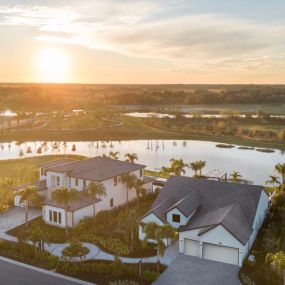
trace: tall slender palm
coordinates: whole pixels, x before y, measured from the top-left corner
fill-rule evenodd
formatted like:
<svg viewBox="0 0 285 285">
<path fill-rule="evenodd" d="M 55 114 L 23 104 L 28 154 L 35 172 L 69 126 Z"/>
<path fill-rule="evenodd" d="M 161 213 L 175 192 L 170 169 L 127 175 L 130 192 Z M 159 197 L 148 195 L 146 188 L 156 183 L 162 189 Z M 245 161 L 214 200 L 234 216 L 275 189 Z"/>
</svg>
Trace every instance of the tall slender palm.
<svg viewBox="0 0 285 285">
<path fill-rule="evenodd" d="M 20 190 L 15 193 L 15 195 L 20 196 L 20 203 L 25 203 L 25 223 L 26 227 L 28 225 L 28 221 L 29 211 L 31 204 L 40 204 L 42 198 L 38 193 L 38 189 L 34 186 L 28 186 L 24 189 Z"/>
<path fill-rule="evenodd" d="M 143 196 L 146 192 L 147 191 L 144 187 L 144 183 L 145 184 L 143 180 L 137 178 L 134 182 L 134 187 L 136 191 L 137 201 L 137 206 L 138 208 L 140 196 Z"/>
<path fill-rule="evenodd" d="M 201 160 L 197 161 L 197 162 L 199 169 L 199 174 L 201 178 L 202 175 L 202 169 L 206 166 L 206 162 Z"/>
<path fill-rule="evenodd" d="M 144 230 L 145 236 L 143 242 L 144 245 L 146 245 L 149 239 L 155 240 L 155 241 L 157 245 L 157 270 L 160 271 L 160 257 L 164 256 L 165 249 L 166 247 L 164 243 L 164 239 L 169 237 L 173 232 L 173 237 L 175 233 L 174 229 L 170 230 L 171 226 L 169 225 L 160 226 L 155 223 L 151 222 L 147 224 L 146 223 Z"/>
<path fill-rule="evenodd" d="M 134 174 L 126 173 L 121 176 L 120 181 L 125 184 L 126 184 L 127 189 L 126 194 L 126 205 L 128 210 L 129 194 L 129 190 L 133 188 L 137 179 L 137 178 Z"/>
<path fill-rule="evenodd" d="M 233 182 L 239 182 L 241 180 L 242 176 L 238 171 L 234 171 L 230 174 L 230 178 L 231 177 Z"/>
<path fill-rule="evenodd" d="M 199 166 L 197 162 L 191 162 L 193 163 L 189 163 L 191 164 L 189 165 L 192 170 L 192 172 L 193 170 L 195 174 L 194 175 L 195 177 L 199 176 L 197 175 L 199 170 Z"/>
<path fill-rule="evenodd" d="M 280 184 L 279 178 L 277 176 L 271 175 L 268 177 L 270 178 L 267 182 L 266 180 L 266 184 L 270 184 L 274 187 L 276 184 Z"/>
<path fill-rule="evenodd" d="M 281 175 L 282 181 L 283 186 L 285 183 L 285 163 L 282 164 L 280 163 L 276 165 L 275 166 L 275 170 Z"/>
<path fill-rule="evenodd" d="M 136 153 L 127 153 L 126 155 L 125 153 L 126 161 L 133 163 L 138 160 L 138 157 Z"/>
<path fill-rule="evenodd" d="M 103 196 L 106 196 L 106 189 L 103 183 L 100 183 L 90 182 L 86 189 L 88 194 L 90 194 L 94 200 L 93 207 L 93 214 L 95 217 L 96 213 L 96 201 L 95 203 L 96 198 L 99 198 Z"/>
<path fill-rule="evenodd" d="M 67 212 L 70 207 L 72 203 L 79 199 L 79 194 L 77 190 L 73 189 L 63 188 L 59 188 L 52 192 L 52 199 L 56 201 L 58 204 L 62 204 L 64 206 L 65 216 L 65 223 L 66 237 L 68 237 L 68 229 L 67 216 Z"/>
</svg>

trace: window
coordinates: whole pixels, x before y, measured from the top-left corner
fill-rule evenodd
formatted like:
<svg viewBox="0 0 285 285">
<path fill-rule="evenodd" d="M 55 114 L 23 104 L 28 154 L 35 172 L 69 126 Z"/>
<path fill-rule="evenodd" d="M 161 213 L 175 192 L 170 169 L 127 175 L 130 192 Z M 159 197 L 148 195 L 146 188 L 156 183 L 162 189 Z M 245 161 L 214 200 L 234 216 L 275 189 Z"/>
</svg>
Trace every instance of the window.
<svg viewBox="0 0 285 285">
<path fill-rule="evenodd" d="M 49 221 L 53 222 L 52 221 L 52 212 L 53 211 L 49 210 Z"/>
<path fill-rule="evenodd" d="M 180 223 L 180 215 L 176 214 L 173 214 L 172 217 L 172 221 L 178 223 Z"/>
<path fill-rule="evenodd" d="M 118 176 L 114 177 L 114 186 L 117 186 L 118 181 L 118 177 L 116 177 Z"/>
<path fill-rule="evenodd" d="M 44 174 L 44 170 L 45 169 L 41 168 L 41 173 L 42 177 Z"/>
<path fill-rule="evenodd" d="M 47 170 L 44 170 L 44 176 L 47 176 Z"/>
<path fill-rule="evenodd" d="M 143 169 L 140 169 L 140 177 L 143 177 Z"/>
<path fill-rule="evenodd" d="M 61 216 L 61 212 L 58 212 L 58 223 L 61 224 L 62 222 Z"/>
<path fill-rule="evenodd" d="M 83 180 L 83 188 L 86 188 L 87 184 L 86 180 Z"/>
<path fill-rule="evenodd" d="M 114 203 L 114 201 L 112 197 L 110 200 L 110 207 L 113 207 Z"/>
<path fill-rule="evenodd" d="M 75 179 L 75 186 L 78 186 L 78 179 Z"/>
<path fill-rule="evenodd" d="M 57 186 L 60 186 L 60 177 L 58 175 L 56 178 L 56 182 Z"/>
<path fill-rule="evenodd" d="M 55 211 L 53 211 L 53 222 L 57 223 L 58 219 L 57 218 L 57 212 Z"/>
</svg>

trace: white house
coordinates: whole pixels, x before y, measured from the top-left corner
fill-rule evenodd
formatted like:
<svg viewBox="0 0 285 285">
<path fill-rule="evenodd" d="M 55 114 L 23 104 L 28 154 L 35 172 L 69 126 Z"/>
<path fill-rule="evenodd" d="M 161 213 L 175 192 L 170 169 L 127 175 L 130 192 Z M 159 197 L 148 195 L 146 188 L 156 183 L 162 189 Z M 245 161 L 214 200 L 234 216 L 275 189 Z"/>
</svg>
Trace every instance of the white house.
<svg viewBox="0 0 285 285">
<path fill-rule="evenodd" d="M 144 227 L 146 223 L 153 222 L 162 225 L 169 223 L 179 232 L 179 252 L 184 254 L 221 262 L 242 266 L 242 262 L 246 258 L 267 213 L 269 199 L 268 195 L 262 186 L 223 182 L 203 179 L 197 179 L 186 177 L 171 177 L 161 191 L 151 208 L 149 212 L 140 219 L 139 234 L 140 240 L 144 239 Z"/>
<path fill-rule="evenodd" d="M 126 184 L 122 183 L 120 179 L 121 175 L 128 173 L 133 174 L 139 179 L 142 179 L 145 183 L 145 189 L 152 192 L 152 180 L 144 176 L 144 172 L 145 166 L 143 165 L 101 157 L 95 157 L 89 159 L 81 160 L 61 159 L 48 162 L 40 165 L 40 181 L 46 185 L 46 190 L 44 191 L 45 201 L 43 205 L 43 218 L 46 223 L 60 227 L 65 227 L 66 223 L 70 227 L 77 225 L 83 217 L 94 216 L 93 207 L 94 201 L 96 204 L 96 213 L 102 210 L 108 210 L 126 203 L 127 192 L 130 201 L 136 198 L 136 193 L 135 189 L 127 189 Z M 66 222 L 64 206 L 52 200 L 52 192 L 60 187 L 73 188 L 80 192 L 78 200 L 72 203 L 67 212 L 67 220 Z M 103 183 L 106 189 L 106 195 L 95 201 L 87 197 L 81 191 L 88 186 L 89 182 L 99 182 Z"/>
</svg>

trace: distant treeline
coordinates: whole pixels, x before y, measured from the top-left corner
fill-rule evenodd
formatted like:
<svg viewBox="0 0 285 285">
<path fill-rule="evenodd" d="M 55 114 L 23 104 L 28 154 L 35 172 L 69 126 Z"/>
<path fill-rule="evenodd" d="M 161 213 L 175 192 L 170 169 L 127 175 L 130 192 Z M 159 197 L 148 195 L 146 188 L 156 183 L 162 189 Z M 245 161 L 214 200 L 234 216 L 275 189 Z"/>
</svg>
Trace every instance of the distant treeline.
<svg viewBox="0 0 285 285">
<path fill-rule="evenodd" d="M 44 111 L 57 110 L 86 109 L 96 108 L 99 105 L 174 105 L 209 104 L 246 104 L 285 103 L 285 85 L 103 85 L 49 84 L 0 84 L 0 110 L 9 109 L 16 111 Z"/>
</svg>

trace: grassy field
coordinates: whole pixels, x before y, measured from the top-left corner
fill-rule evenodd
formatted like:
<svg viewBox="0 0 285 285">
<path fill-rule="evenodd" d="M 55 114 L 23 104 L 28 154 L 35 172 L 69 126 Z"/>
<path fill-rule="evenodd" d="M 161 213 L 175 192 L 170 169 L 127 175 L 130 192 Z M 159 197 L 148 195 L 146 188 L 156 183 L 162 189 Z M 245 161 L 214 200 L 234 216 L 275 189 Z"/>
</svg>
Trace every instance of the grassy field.
<svg viewBox="0 0 285 285">
<path fill-rule="evenodd" d="M 203 133 L 198 133 L 199 128 L 194 131 L 189 126 L 186 131 L 181 130 L 172 123 L 171 127 L 162 126 L 160 122 L 155 123 L 155 125 L 150 125 L 150 120 L 134 118 L 125 116 L 120 116 L 116 118 L 124 123 L 122 124 L 124 125 L 113 128 L 104 128 L 93 131 L 84 130 L 76 131 L 58 131 L 36 130 L 27 131 L 13 130 L 0 134 L 0 141 L 11 141 L 16 140 L 21 141 L 50 140 L 59 141 L 57 140 L 70 141 L 101 140 L 117 140 L 140 139 L 179 139 L 188 140 L 186 139 L 213 141 L 225 143 L 264 148 L 270 148 L 285 149 L 285 145 L 284 141 L 279 141 L 273 138 L 270 141 L 270 135 L 263 139 L 247 136 L 239 137 L 227 134 L 223 135 L 216 133 L 204 131 Z M 274 129 L 279 128 L 278 126 L 274 126 Z M 182 129 L 184 126 L 182 123 Z"/>
</svg>

